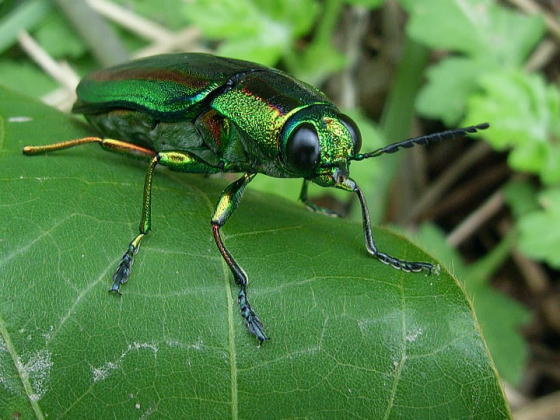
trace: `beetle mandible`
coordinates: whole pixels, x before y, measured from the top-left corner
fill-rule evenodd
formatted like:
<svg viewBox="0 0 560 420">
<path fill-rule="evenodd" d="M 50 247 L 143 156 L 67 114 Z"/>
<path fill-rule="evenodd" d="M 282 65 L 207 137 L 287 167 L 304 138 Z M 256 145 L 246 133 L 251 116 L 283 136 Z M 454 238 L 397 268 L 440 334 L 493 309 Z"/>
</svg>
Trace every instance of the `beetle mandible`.
<svg viewBox="0 0 560 420">
<path fill-rule="evenodd" d="M 151 229 L 151 190 L 154 171 L 158 163 L 176 171 L 207 174 L 227 172 L 239 172 L 244 174 L 223 190 L 211 219 L 212 232 L 219 251 L 228 265 L 239 288 L 238 301 L 241 314 L 249 331 L 261 342 L 267 339 L 262 323 L 250 305 L 247 295 L 248 277 L 221 240 L 220 230 L 237 207 L 246 187 L 257 173 L 283 178 L 304 178 L 299 198 L 309 210 L 329 215 L 335 213 L 308 201 L 307 190 L 310 181 L 324 187 L 333 187 L 356 193 L 361 207 L 366 248 L 369 254 L 384 263 L 405 271 L 433 271 L 433 265 L 426 262 L 410 262 L 396 258 L 379 250 L 373 238 L 367 206 L 362 190 L 349 176 L 349 163 L 410 147 L 453 138 L 487 128 L 486 123 L 409 139 L 394 143 L 369 153 L 360 153 L 361 135 L 355 123 L 341 112 L 321 91 L 281 71 L 250 62 L 199 53 L 181 53 L 148 57 L 89 74 L 79 82 L 73 112 L 82 114 L 102 136 L 81 138 L 48 145 L 24 147 L 23 153 L 30 155 L 58 150 L 89 143 L 96 143 L 108 150 L 141 157 L 149 161 L 145 182 L 139 233 L 130 243 L 117 268 L 110 291 L 120 294 L 120 288 L 129 278 L 133 261 L 143 238 Z"/>
</svg>

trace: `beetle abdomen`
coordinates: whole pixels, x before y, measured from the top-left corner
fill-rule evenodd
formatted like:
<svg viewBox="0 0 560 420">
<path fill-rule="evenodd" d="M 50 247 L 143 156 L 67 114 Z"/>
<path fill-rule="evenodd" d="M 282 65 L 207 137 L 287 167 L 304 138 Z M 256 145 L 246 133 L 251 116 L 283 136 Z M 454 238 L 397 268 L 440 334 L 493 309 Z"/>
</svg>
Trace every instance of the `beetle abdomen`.
<svg viewBox="0 0 560 420">
<path fill-rule="evenodd" d="M 132 143 L 157 151 L 167 151 L 171 150 L 191 152 L 198 149 L 207 149 L 199 133 L 191 121 L 186 121 L 169 123 L 156 121 L 147 114 L 139 111 L 115 109 L 105 113 L 93 114 L 86 114 L 87 120 L 106 138 L 112 138 Z"/>
</svg>

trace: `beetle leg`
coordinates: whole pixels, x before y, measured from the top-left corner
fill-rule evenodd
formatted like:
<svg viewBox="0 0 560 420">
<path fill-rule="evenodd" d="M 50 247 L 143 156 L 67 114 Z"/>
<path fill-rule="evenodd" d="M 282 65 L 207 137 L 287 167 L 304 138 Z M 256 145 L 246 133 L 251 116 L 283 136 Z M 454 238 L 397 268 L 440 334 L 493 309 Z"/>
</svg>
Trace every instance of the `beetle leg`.
<svg viewBox="0 0 560 420">
<path fill-rule="evenodd" d="M 252 309 L 247 297 L 247 289 L 248 279 L 246 274 L 243 269 L 239 266 L 225 246 L 221 238 L 220 231 L 220 227 L 224 225 L 233 212 L 237 207 L 244 191 L 249 182 L 254 178 L 255 174 L 247 173 L 240 178 L 228 186 L 222 193 L 219 199 L 211 221 L 213 235 L 219 250 L 232 272 L 235 281 L 239 288 L 238 301 L 240 308 L 241 314 L 249 331 L 256 336 L 261 343 L 267 339 L 263 326 L 259 318 Z"/>
<path fill-rule="evenodd" d="M 143 158 L 151 158 L 157 154 L 154 151 L 134 144 L 114 139 L 105 139 L 98 137 L 85 137 L 83 138 L 75 139 L 56 143 L 38 146 L 25 146 L 23 149 L 23 153 L 27 155 L 34 155 L 48 152 L 55 151 L 91 143 L 96 143 L 105 149 L 125 154 L 136 156 Z"/>
<path fill-rule="evenodd" d="M 143 199 L 141 219 L 139 227 L 139 233 L 130 243 L 127 250 L 122 257 L 116 271 L 113 276 L 113 284 L 109 291 L 120 295 L 120 286 L 128 281 L 135 255 L 138 252 L 141 240 L 151 229 L 151 203 L 152 183 L 154 171 L 160 159 L 160 155 L 156 154 L 151 160 L 147 170 L 145 179 Z"/>
<path fill-rule="evenodd" d="M 210 166 L 195 156 L 186 152 L 169 151 L 158 153 L 153 156 L 148 167 L 145 180 L 141 219 L 139 227 L 139 233 L 130 243 L 127 250 L 122 257 L 117 269 L 113 277 L 113 284 L 110 291 L 120 295 L 120 286 L 128 281 L 135 255 L 138 251 L 142 239 L 151 229 L 151 201 L 152 183 L 155 167 L 159 164 L 181 171 L 195 173 L 207 173 L 218 172 L 219 169 Z M 109 147 L 117 149 L 122 147 L 123 142 L 115 141 L 110 142 Z M 106 147 L 104 141 L 103 146 Z"/>
<path fill-rule="evenodd" d="M 304 179 L 299 197 L 299 200 L 302 201 L 306 208 L 310 211 L 322 214 L 327 216 L 334 217 L 341 217 L 341 215 L 334 211 L 330 209 L 323 207 L 319 206 L 308 199 L 308 190 L 309 180 Z"/>
<path fill-rule="evenodd" d="M 378 250 L 372 235 L 369 213 L 364 195 L 362 191 L 352 179 L 348 178 L 341 183 L 337 185 L 337 187 L 351 192 L 355 192 L 358 196 L 362 212 L 363 227 L 365 238 L 366 248 L 369 254 L 376 258 L 383 263 L 390 265 L 394 268 L 409 272 L 418 272 L 425 270 L 431 273 L 435 270 L 434 266 L 432 264 L 425 262 L 412 262 L 399 259 Z"/>
</svg>

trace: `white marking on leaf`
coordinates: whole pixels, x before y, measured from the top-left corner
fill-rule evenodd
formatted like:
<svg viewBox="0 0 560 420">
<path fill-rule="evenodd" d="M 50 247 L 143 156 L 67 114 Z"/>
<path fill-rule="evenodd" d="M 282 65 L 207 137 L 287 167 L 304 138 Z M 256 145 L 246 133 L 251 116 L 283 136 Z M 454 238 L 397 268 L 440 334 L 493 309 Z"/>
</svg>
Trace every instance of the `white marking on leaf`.
<svg viewBox="0 0 560 420">
<path fill-rule="evenodd" d="M 141 415 L 140 419 L 145 419 L 152 415 L 155 411 L 155 409 L 151 407 Z"/>
<path fill-rule="evenodd" d="M 15 117 L 10 117 L 8 118 L 8 122 L 15 123 L 20 123 L 33 121 L 33 118 L 28 116 L 13 116 Z"/>
<path fill-rule="evenodd" d="M 423 332 L 421 328 L 418 328 L 410 332 L 405 337 L 406 341 L 410 342 L 414 342 Z"/>
<path fill-rule="evenodd" d="M 54 326 L 52 325 L 50 325 L 48 331 L 44 333 L 41 334 L 45 339 L 47 342 L 50 341 L 52 334 L 54 330 Z"/>
<path fill-rule="evenodd" d="M 33 393 L 28 397 L 33 401 L 37 401 L 41 399 L 48 390 L 48 383 L 50 379 L 50 374 L 53 364 L 51 358 L 51 354 L 48 350 L 44 349 L 31 355 L 25 363 L 19 356 L 16 361 L 18 371 L 29 380 Z"/>
<path fill-rule="evenodd" d="M 120 368 L 122 362 L 125 358 L 130 352 L 145 349 L 149 350 L 153 352 L 155 357 L 159 349 L 156 343 L 141 343 L 135 342 L 128 345 L 127 349 L 123 351 L 119 357 L 114 361 L 110 361 L 105 363 L 99 367 L 91 367 L 93 381 L 98 382 L 106 379 L 115 370 Z"/>
</svg>

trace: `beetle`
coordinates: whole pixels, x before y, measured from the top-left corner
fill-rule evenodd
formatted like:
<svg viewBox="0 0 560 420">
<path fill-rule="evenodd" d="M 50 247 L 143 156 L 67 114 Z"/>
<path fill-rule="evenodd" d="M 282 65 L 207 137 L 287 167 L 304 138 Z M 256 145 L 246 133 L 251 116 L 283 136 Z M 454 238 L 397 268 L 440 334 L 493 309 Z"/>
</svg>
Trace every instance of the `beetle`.
<svg viewBox="0 0 560 420">
<path fill-rule="evenodd" d="M 223 243 L 220 230 L 237 207 L 245 189 L 257 173 L 283 178 L 304 178 L 299 198 L 309 210 L 331 216 L 336 215 L 331 210 L 317 206 L 308 199 L 308 182 L 356 193 L 360 204 L 367 252 L 381 262 L 405 271 L 433 271 L 434 265 L 426 262 L 411 262 L 396 258 L 379 250 L 373 238 L 368 211 L 363 192 L 349 176 L 350 163 L 411 147 L 453 138 L 488 128 L 488 123 L 411 138 L 397 142 L 368 153 L 360 153 L 361 135 L 356 124 L 319 90 L 281 71 L 251 62 L 199 53 L 180 53 L 147 57 L 91 73 L 82 79 L 77 87 L 77 100 L 71 111 L 83 114 L 89 123 L 100 133 L 102 137 L 88 137 L 39 146 L 25 146 L 23 154 L 33 155 L 95 142 L 107 150 L 140 157 L 149 161 L 145 181 L 139 231 L 129 244 L 116 269 L 110 291 L 120 295 L 120 287 L 128 281 L 134 259 L 142 240 L 151 229 L 151 194 L 154 171 L 158 164 L 176 171 L 205 174 L 237 172 L 244 174 L 224 189 L 217 202 L 211 221 L 212 233 L 220 253 L 230 269 L 239 288 L 238 299 L 241 314 L 248 329 L 261 343 L 267 339 L 262 322 L 252 308 L 247 295 L 248 276 Z"/>
</svg>

